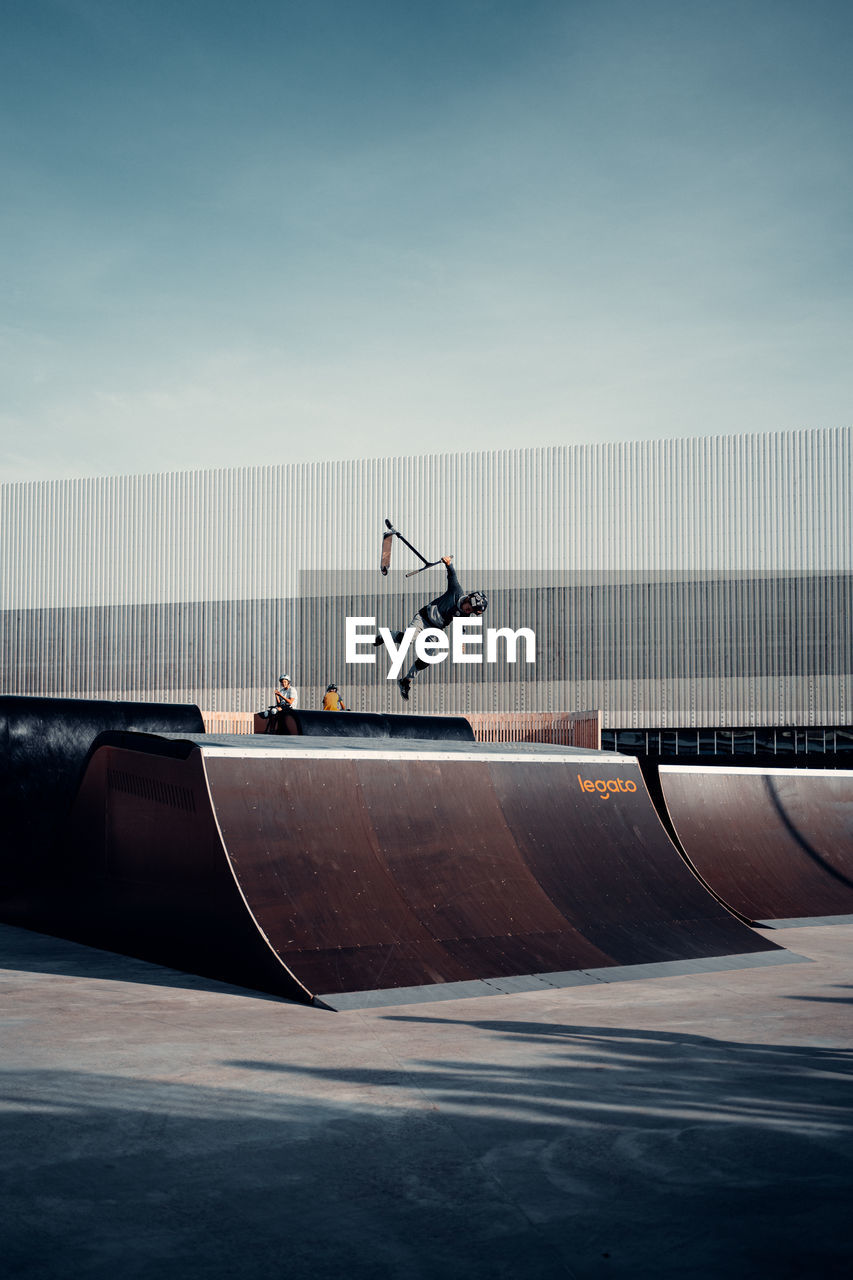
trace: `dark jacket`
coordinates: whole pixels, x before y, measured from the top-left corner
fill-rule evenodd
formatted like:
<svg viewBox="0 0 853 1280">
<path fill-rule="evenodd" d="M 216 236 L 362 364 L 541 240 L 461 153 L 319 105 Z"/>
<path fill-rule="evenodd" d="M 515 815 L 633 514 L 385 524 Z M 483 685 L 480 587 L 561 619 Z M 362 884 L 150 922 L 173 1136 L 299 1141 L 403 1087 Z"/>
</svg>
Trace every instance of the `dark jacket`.
<svg viewBox="0 0 853 1280">
<path fill-rule="evenodd" d="M 447 574 L 447 588 L 444 593 L 421 608 L 419 612 L 429 627 L 444 629 L 449 625 L 454 617 L 460 616 L 459 603 L 467 593 L 463 589 L 459 583 L 454 567 L 450 564 L 446 566 Z"/>
</svg>

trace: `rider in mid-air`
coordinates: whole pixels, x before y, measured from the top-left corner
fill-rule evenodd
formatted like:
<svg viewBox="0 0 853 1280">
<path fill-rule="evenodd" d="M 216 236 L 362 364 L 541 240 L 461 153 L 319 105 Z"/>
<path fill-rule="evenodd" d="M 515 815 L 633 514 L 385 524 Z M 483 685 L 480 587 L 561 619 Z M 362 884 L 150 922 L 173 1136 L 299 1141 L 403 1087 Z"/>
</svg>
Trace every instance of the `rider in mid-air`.
<svg viewBox="0 0 853 1280">
<path fill-rule="evenodd" d="M 466 593 L 460 584 L 451 562 L 452 556 L 443 556 L 442 561 L 447 569 L 447 587 L 443 594 L 421 607 L 407 625 L 418 633 L 426 629 L 445 630 L 455 617 L 481 616 L 488 606 L 487 596 L 481 591 Z M 412 681 L 416 674 L 429 665 L 416 657 L 407 673 L 396 680 L 403 700 L 408 700 Z M 393 632 L 396 645 L 400 643 L 405 635 L 403 631 Z M 382 642 L 381 636 L 377 635 L 374 640 L 374 645 L 379 646 Z"/>
</svg>

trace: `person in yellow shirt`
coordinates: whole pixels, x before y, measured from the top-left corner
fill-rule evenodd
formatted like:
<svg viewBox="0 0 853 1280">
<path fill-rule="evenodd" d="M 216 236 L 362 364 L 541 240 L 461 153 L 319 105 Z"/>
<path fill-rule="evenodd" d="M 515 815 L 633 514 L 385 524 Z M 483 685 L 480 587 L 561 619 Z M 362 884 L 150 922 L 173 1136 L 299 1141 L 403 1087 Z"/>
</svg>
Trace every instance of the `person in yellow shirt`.
<svg viewBox="0 0 853 1280">
<path fill-rule="evenodd" d="M 323 699 L 323 711 L 343 711 L 347 710 L 335 684 L 330 684 L 327 689 Z"/>
</svg>

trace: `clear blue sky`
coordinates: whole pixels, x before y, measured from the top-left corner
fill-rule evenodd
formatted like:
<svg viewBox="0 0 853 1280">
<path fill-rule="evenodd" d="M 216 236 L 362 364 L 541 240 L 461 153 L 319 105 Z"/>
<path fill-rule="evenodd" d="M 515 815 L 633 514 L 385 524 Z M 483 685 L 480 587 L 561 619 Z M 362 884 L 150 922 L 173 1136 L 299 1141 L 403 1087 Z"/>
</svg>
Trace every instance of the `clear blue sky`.
<svg viewBox="0 0 853 1280">
<path fill-rule="evenodd" d="M 697 4 L 676 0 L 355 0 L 5 0 L 0 21 L 0 403 L 1 481 L 850 424 L 853 348 L 853 5 L 825 0 L 761 0 Z"/>
</svg>

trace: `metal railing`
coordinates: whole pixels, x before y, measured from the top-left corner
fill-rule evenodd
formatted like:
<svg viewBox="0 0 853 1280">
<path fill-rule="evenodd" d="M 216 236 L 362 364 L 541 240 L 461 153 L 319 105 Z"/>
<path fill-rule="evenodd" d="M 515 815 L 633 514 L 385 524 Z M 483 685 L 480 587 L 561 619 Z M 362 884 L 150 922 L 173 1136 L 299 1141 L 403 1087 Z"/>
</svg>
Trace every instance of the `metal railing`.
<svg viewBox="0 0 853 1280">
<path fill-rule="evenodd" d="M 853 757 L 853 726 L 812 726 L 806 727 L 770 726 L 766 727 L 642 729 L 608 729 L 603 732 L 604 748 L 641 756 L 685 760 L 700 758 L 774 758 L 781 766 L 786 760 L 819 762 L 822 758 Z"/>
</svg>

